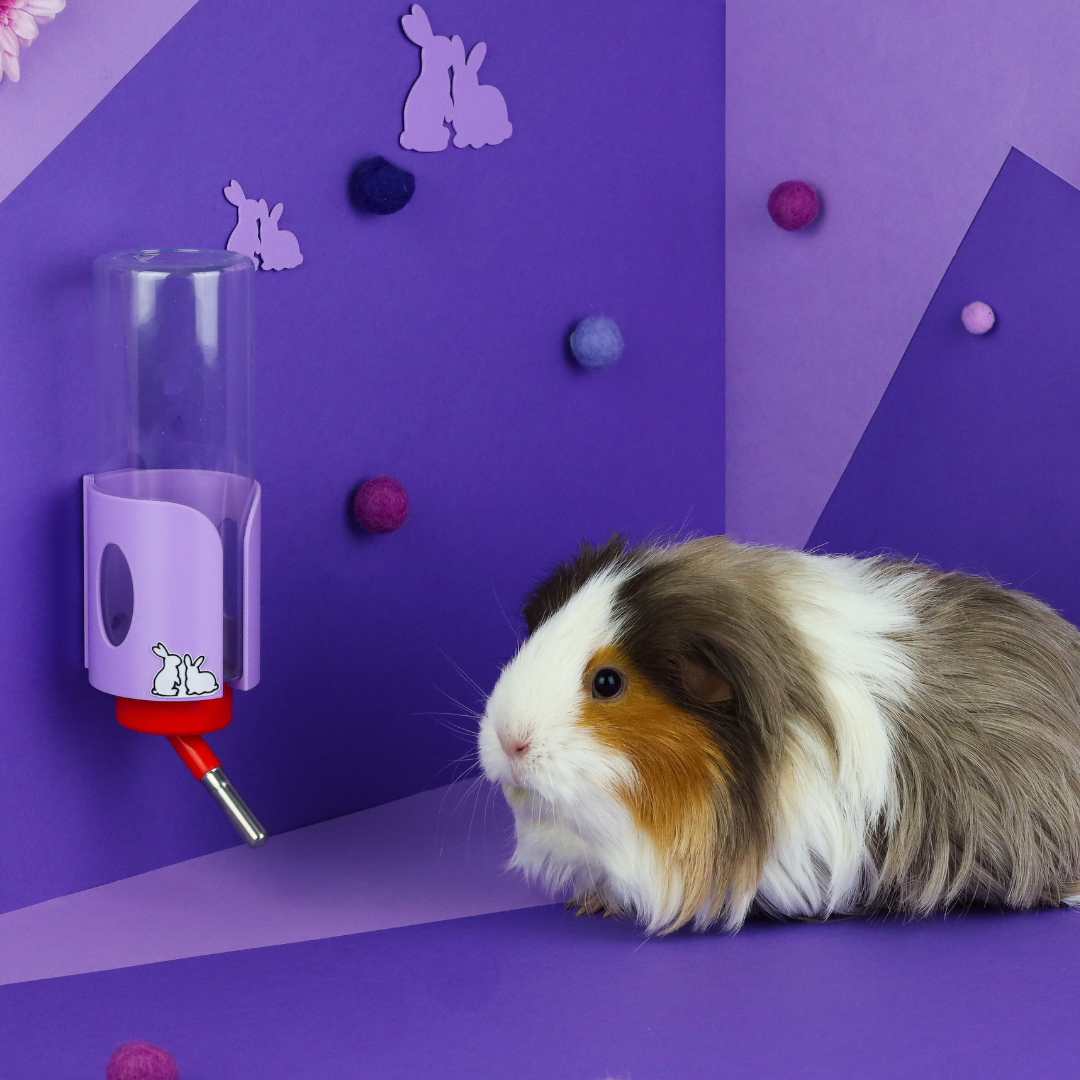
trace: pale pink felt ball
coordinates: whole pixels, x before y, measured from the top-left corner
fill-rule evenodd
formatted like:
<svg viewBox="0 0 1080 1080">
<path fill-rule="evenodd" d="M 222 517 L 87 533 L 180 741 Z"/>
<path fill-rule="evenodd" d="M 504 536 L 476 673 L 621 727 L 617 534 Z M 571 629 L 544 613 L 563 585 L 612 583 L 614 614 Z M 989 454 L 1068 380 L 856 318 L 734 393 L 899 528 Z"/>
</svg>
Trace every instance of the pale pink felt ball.
<svg viewBox="0 0 1080 1080">
<path fill-rule="evenodd" d="M 802 181 L 788 181 L 780 184 L 771 191 L 768 201 L 768 211 L 773 221 L 781 228 L 787 231 L 797 231 L 805 228 L 815 220 L 820 210 L 820 202 L 816 191 L 808 184 Z"/>
<path fill-rule="evenodd" d="M 166 1051 L 151 1044 L 136 1042 L 122 1044 L 114 1053 L 107 1064 L 106 1080 L 179 1080 L 179 1070 L 175 1059 Z"/>
<path fill-rule="evenodd" d="M 357 492 L 354 501 L 354 514 L 359 524 L 370 532 L 382 534 L 394 531 L 404 524 L 409 512 L 409 501 L 404 488 L 397 480 L 387 476 L 378 476 L 363 484 Z"/>
<path fill-rule="evenodd" d="M 985 334 L 994 326 L 996 319 L 995 313 L 990 306 L 982 302 L 976 301 L 965 306 L 961 314 L 963 325 L 970 333 L 978 335 Z"/>
</svg>

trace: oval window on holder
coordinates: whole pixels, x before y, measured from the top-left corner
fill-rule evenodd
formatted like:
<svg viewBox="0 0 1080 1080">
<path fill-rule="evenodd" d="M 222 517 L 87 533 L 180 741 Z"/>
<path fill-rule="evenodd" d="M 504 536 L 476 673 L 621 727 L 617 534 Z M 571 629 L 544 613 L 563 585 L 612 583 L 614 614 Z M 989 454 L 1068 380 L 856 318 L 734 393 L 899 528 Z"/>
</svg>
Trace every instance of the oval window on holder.
<svg viewBox="0 0 1080 1080">
<path fill-rule="evenodd" d="M 134 600 L 133 581 L 128 562 L 121 548 L 114 543 L 108 543 L 103 550 L 100 565 L 100 605 L 104 632 L 112 646 L 119 646 L 125 639 L 129 631 L 133 614 Z"/>
</svg>

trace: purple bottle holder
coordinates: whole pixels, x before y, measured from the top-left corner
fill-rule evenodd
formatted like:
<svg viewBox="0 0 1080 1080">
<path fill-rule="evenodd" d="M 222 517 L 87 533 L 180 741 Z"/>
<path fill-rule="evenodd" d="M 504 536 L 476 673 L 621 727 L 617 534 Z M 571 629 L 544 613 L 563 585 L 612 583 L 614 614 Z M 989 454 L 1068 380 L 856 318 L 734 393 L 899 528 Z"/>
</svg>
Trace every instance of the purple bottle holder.
<svg viewBox="0 0 1080 1080">
<path fill-rule="evenodd" d="M 95 473 L 84 477 L 84 658 L 92 685 L 117 697 L 117 720 L 135 730 L 166 735 L 191 770 L 221 805 L 247 843 L 258 847 L 267 835 L 230 783 L 201 735 L 225 726 L 231 719 L 232 690 L 248 690 L 260 681 L 259 619 L 261 493 L 250 466 L 251 282 L 254 266 L 246 256 L 223 251 L 149 250 L 106 254 L 95 261 Z"/>
</svg>

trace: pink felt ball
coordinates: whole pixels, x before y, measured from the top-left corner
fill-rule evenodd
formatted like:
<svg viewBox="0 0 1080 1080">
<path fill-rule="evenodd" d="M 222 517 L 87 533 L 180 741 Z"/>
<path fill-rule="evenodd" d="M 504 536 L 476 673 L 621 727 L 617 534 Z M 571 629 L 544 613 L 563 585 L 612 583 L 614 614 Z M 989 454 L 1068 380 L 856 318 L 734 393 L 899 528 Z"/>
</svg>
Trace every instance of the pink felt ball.
<svg viewBox="0 0 1080 1080">
<path fill-rule="evenodd" d="M 803 229 L 812 223 L 818 215 L 820 208 L 819 196 L 810 185 L 802 181 L 788 181 L 780 184 L 771 191 L 768 201 L 768 211 L 775 224 L 787 231 L 795 231 Z"/>
<path fill-rule="evenodd" d="M 363 484 L 357 492 L 354 501 L 354 514 L 359 524 L 368 531 L 383 534 L 395 531 L 406 521 L 409 511 L 409 501 L 404 488 L 397 480 L 387 476 L 378 476 Z"/>
<path fill-rule="evenodd" d="M 982 302 L 976 301 L 965 306 L 961 314 L 963 325 L 970 333 L 978 335 L 984 334 L 994 326 L 996 319 L 995 313 L 990 306 Z"/>
<path fill-rule="evenodd" d="M 129 1042 L 122 1045 L 114 1052 L 107 1065 L 106 1080 L 179 1080 L 179 1071 L 176 1061 L 168 1052 L 151 1044 L 136 1042 Z"/>
</svg>

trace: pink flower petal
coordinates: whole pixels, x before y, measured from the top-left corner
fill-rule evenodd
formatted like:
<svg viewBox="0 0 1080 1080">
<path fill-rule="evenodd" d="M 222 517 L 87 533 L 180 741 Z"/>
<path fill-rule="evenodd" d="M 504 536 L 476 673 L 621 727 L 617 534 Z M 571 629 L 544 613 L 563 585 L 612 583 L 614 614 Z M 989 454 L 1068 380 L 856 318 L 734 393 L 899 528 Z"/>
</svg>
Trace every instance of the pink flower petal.
<svg viewBox="0 0 1080 1080">
<path fill-rule="evenodd" d="M 31 15 L 22 10 L 14 10 L 12 14 L 11 26 L 15 33 L 27 44 L 39 35 L 38 25 Z"/>
<path fill-rule="evenodd" d="M 22 0 L 20 6 L 23 11 L 32 16 L 40 23 L 50 21 L 66 7 L 66 0 Z"/>
<path fill-rule="evenodd" d="M 14 82 L 18 82 L 20 74 L 18 56 L 5 50 L 0 50 L 0 67 L 5 74 Z"/>
<path fill-rule="evenodd" d="M 9 26 L 0 24 L 0 52 L 18 57 L 20 50 L 20 43 L 18 38 L 14 32 Z"/>
</svg>

